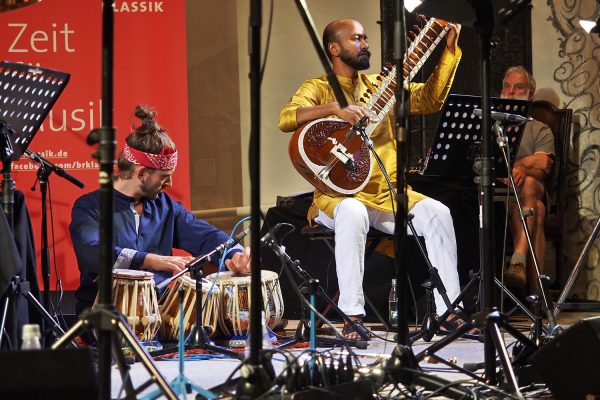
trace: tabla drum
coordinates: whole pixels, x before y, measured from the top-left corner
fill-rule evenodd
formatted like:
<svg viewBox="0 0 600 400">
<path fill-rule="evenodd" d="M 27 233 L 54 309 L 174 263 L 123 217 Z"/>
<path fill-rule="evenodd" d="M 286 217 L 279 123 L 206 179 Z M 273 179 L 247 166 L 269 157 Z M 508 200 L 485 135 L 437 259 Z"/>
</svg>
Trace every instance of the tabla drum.
<svg viewBox="0 0 600 400">
<path fill-rule="evenodd" d="M 221 304 L 221 311 L 219 315 L 219 328 L 222 334 L 227 337 L 240 336 L 246 336 L 249 324 L 250 304 L 250 274 L 234 274 L 229 271 L 224 271 L 219 274 L 217 284 L 220 288 Z M 266 270 L 261 270 L 261 284 L 263 304 L 263 308 L 267 324 L 270 328 L 280 325 L 283 316 L 284 306 L 282 295 L 277 273 Z M 208 276 L 207 279 L 214 280 L 218 277 L 216 273 Z"/>
<path fill-rule="evenodd" d="M 182 275 L 171 285 L 167 289 L 160 299 L 159 304 L 160 312 L 163 322 L 159 335 L 160 340 L 171 342 L 178 340 L 180 325 L 179 299 L 178 295 L 179 287 L 184 289 L 183 309 L 184 315 L 184 332 L 187 337 L 196 322 L 196 297 L 195 280 L 186 275 Z M 204 304 L 208 291 L 212 288 L 211 294 L 205 308 L 202 313 L 202 325 L 211 327 L 211 336 L 215 334 L 217 325 L 220 299 L 218 286 L 213 286 L 213 282 L 203 279 L 202 286 L 202 295 L 201 304 Z"/>
<path fill-rule="evenodd" d="M 113 274 L 112 296 L 116 310 L 125 316 L 132 330 L 139 339 L 144 342 L 153 340 L 157 333 L 161 324 L 161 319 L 159 311 L 157 298 L 154 281 L 152 273 L 146 271 L 122 269 L 114 269 Z"/>
</svg>

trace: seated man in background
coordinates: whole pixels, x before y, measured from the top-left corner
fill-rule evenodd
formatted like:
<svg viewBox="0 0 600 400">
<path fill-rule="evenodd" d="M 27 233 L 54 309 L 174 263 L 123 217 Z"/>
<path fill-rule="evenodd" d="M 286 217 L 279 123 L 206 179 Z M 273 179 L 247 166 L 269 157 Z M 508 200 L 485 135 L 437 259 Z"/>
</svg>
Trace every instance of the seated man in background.
<svg viewBox="0 0 600 400">
<path fill-rule="evenodd" d="M 545 219 L 544 188 L 544 180 L 551 170 L 554 157 L 554 138 L 551 130 L 547 125 L 535 120 L 530 120 L 526 124 L 512 171 L 512 175 L 518 190 L 523 210 L 533 209 L 533 215 L 526 219 L 535 253 L 541 271 L 544 264 L 545 242 L 544 223 Z M 528 280 L 532 286 L 536 278 L 533 265 L 528 268 L 527 256 L 528 246 L 516 202 L 511 202 L 509 206 L 509 214 L 511 231 L 513 236 L 514 250 L 510 263 L 504 272 L 504 278 L 507 286 L 519 289 L 524 289 Z M 501 97 L 509 99 L 532 100 L 535 92 L 536 84 L 531 74 L 523 66 L 514 66 L 507 69 L 503 81 Z"/>
<path fill-rule="evenodd" d="M 197 256 L 206 254 L 230 238 L 227 234 L 196 217 L 162 190 L 172 185 L 172 178 L 177 162 L 177 151 L 175 145 L 167 133 L 154 119 L 156 113 L 149 108 L 137 106 L 135 114 L 143 123 L 125 138 L 126 144 L 118 159 L 118 176 L 114 183 L 114 253 L 115 263 L 113 268 L 121 269 L 146 270 L 154 273 L 154 279 L 157 284 L 183 269 L 195 257 L 171 255 L 173 248 L 179 248 Z M 96 298 L 98 275 L 101 271 L 99 260 L 100 189 L 77 198 L 73 207 L 70 231 L 80 273 L 80 285 L 76 292 L 78 313 L 91 306 Z M 238 245 L 227 253 L 225 265 L 234 272 L 248 272 L 250 267 L 250 251 Z M 220 260 L 211 260 L 218 265 Z"/>
</svg>

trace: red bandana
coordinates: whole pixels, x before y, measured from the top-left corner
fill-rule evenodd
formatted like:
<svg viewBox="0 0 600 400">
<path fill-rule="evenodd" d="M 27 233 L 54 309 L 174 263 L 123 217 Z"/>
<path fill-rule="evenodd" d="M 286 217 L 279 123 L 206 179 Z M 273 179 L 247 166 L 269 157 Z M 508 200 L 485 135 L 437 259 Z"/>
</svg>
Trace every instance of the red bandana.
<svg viewBox="0 0 600 400">
<path fill-rule="evenodd" d="M 164 170 L 175 169 L 177 162 L 177 150 L 166 147 L 165 146 L 159 154 L 148 153 L 138 150 L 126 145 L 123 151 L 124 156 L 127 161 L 150 168 Z"/>
</svg>

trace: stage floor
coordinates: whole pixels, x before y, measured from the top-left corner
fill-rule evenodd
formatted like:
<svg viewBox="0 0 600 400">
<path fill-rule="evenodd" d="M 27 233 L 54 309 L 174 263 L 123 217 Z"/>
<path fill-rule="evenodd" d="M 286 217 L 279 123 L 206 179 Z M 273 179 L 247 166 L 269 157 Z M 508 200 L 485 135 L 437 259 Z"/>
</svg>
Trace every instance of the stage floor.
<svg viewBox="0 0 600 400">
<path fill-rule="evenodd" d="M 184 375 L 194 384 L 204 389 L 210 389 L 225 382 L 239 365 L 240 361 L 229 358 L 207 360 L 186 360 L 184 364 Z M 459 338 L 436 353 L 440 357 L 462 366 L 467 363 L 482 363 L 484 344 L 472 339 Z M 380 355 L 390 355 L 395 346 L 394 342 L 388 342 L 378 338 L 373 338 L 369 343 L 368 349 L 353 349 L 364 366 L 374 363 Z M 421 362 L 420 367 L 426 372 L 450 381 L 468 380 L 469 376 L 455 371 L 441 363 Z M 179 374 L 179 361 L 155 361 L 156 367 L 168 382 L 172 382 Z M 581 319 L 598 315 L 598 313 L 582 312 L 564 312 L 559 315 L 557 323 L 564 329 Z M 148 380 L 149 376 L 145 367 L 138 361 L 131 366 L 131 378 L 135 388 Z M 123 397 L 121 377 L 116 367 L 112 367 L 112 399 Z M 527 335 L 530 328 L 530 323 L 526 318 L 515 317 L 510 320 L 511 324 Z M 419 340 L 412 345 L 413 353 L 418 354 L 445 336 L 435 336 L 430 343 Z M 277 374 L 284 369 L 283 357 L 275 355 L 272 363 Z M 394 334 L 378 330 L 377 325 L 371 324 L 377 333 L 389 340 L 393 340 Z M 505 334 L 504 339 L 510 354 L 514 340 L 511 335 Z M 296 326 L 297 321 L 290 321 L 288 325 L 288 331 Z M 156 384 L 142 393 L 147 394 L 157 389 Z M 483 374 L 483 370 L 478 370 L 478 374 Z"/>
</svg>

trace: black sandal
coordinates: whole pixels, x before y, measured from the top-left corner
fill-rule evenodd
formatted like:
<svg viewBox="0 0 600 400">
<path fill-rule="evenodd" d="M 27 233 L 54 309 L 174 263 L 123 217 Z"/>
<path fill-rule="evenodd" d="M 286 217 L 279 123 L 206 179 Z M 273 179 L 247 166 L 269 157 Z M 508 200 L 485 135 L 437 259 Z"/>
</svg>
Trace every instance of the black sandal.
<svg viewBox="0 0 600 400">
<path fill-rule="evenodd" d="M 450 314 L 447 319 L 440 324 L 440 329 L 447 332 L 451 332 L 455 331 L 465 324 L 467 322 L 455 314 Z M 475 327 L 474 327 L 465 333 L 472 335 L 479 335 L 481 332 L 481 330 Z"/>
<path fill-rule="evenodd" d="M 343 328 L 342 333 L 345 337 L 352 333 L 357 333 L 359 337 L 359 340 L 370 340 L 374 335 L 365 327 L 363 322 L 360 318 L 356 320 L 352 320 L 352 323 L 345 323 Z"/>
</svg>

